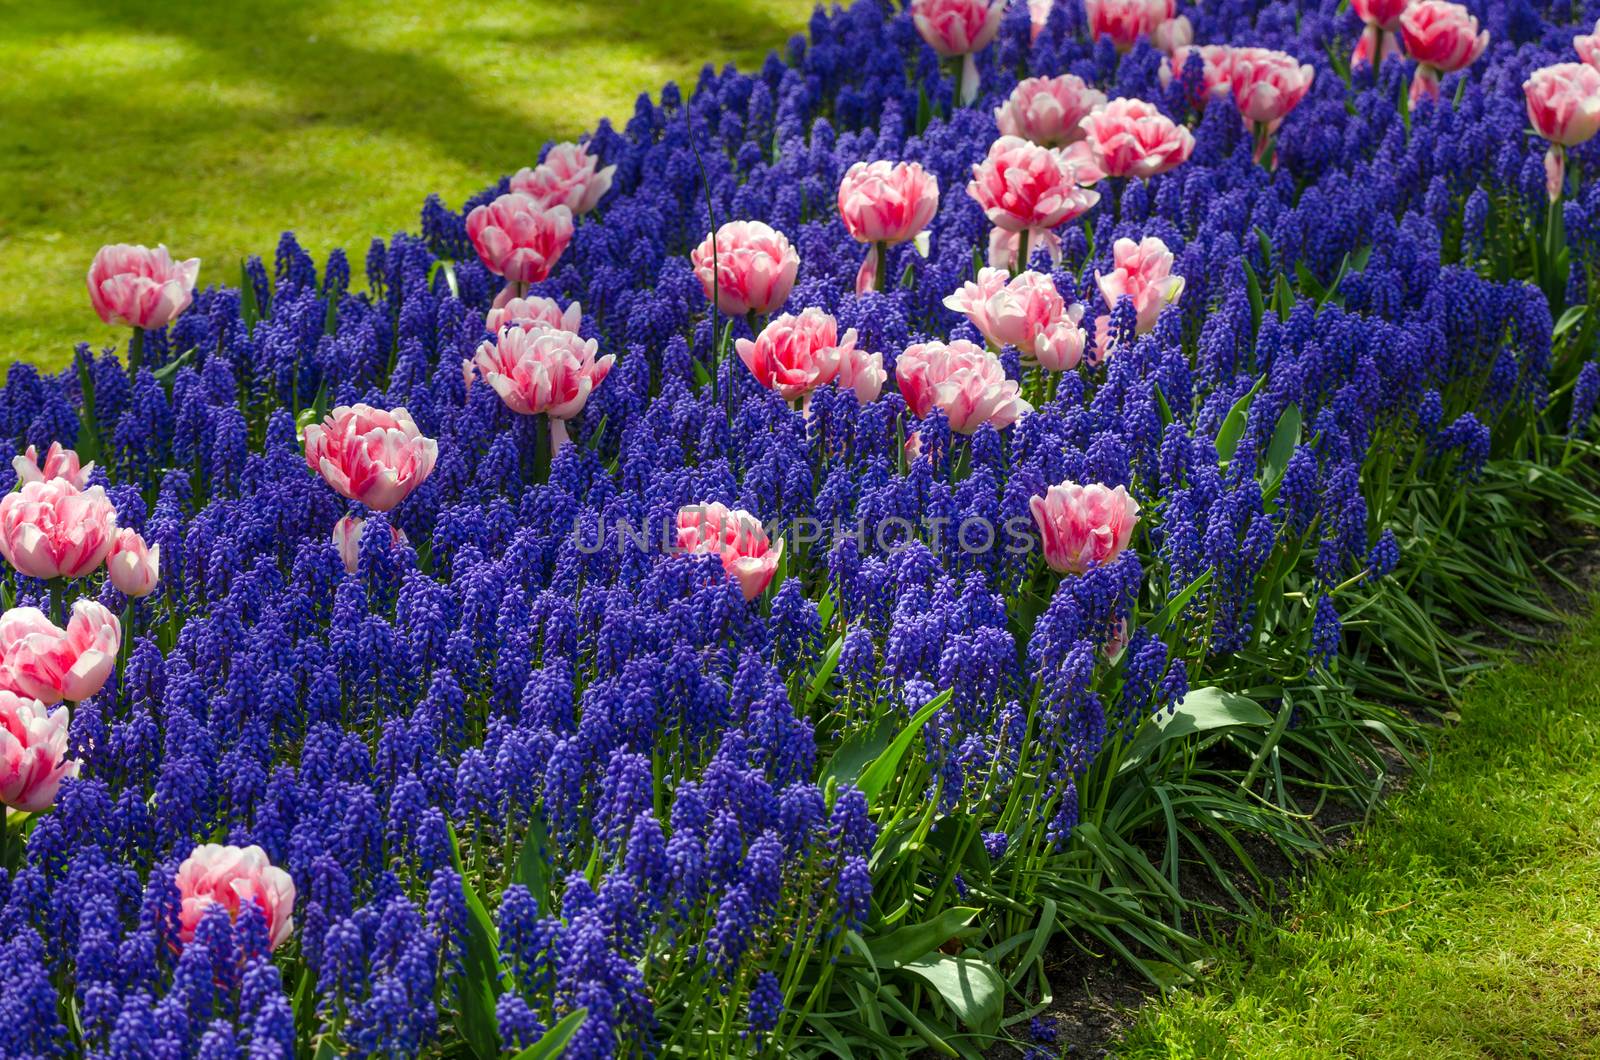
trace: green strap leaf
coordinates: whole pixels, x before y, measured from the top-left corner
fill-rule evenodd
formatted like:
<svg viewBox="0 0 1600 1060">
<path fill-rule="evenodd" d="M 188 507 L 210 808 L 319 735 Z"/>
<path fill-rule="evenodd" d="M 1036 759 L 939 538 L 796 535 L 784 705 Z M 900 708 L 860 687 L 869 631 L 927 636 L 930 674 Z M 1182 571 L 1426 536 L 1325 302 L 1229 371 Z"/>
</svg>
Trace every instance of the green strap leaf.
<svg viewBox="0 0 1600 1060">
<path fill-rule="evenodd" d="M 1130 744 L 1120 772 L 1124 772 L 1147 760 L 1164 743 L 1198 734 L 1236 727 L 1265 729 L 1273 726 L 1274 718 L 1255 701 L 1213 686 L 1190 690 L 1176 711 L 1159 713 L 1145 721 Z"/>
<path fill-rule="evenodd" d="M 951 690 L 945 689 L 920 709 L 888 746 L 861 774 L 857 784 L 871 806 L 894 778 L 912 741 L 931 717 L 948 703 L 951 697 Z"/>
<path fill-rule="evenodd" d="M 975 907 L 957 907 L 945 909 L 932 919 L 900 927 L 871 939 L 863 940 L 868 947 L 873 965 L 879 968 L 896 967 L 937 954 L 940 947 L 961 934 L 981 910 Z"/>
<path fill-rule="evenodd" d="M 980 1033 L 991 1033 L 997 1028 L 1003 1008 L 1005 983 L 996 969 L 979 959 L 958 955 L 937 954 L 906 963 L 902 969 L 917 976 L 934 989 L 960 1020 L 964 1024 Z"/>
<path fill-rule="evenodd" d="M 515 1054 L 511 1060 L 552 1060 L 563 1055 L 567 1046 L 585 1021 L 587 1013 L 587 1008 L 580 1008 L 570 1013 L 552 1026 L 538 1041 Z"/>
</svg>

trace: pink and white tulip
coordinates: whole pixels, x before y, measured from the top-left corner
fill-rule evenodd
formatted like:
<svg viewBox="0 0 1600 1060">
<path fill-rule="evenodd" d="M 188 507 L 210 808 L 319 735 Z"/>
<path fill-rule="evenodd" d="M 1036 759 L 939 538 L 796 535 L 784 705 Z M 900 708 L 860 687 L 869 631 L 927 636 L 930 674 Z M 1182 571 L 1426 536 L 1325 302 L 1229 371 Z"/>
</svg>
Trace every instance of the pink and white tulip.
<svg viewBox="0 0 1600 1060">
<path fill-rule="evenodd" d="M 1049 276 L 1029 270 L 1012 279 L 1004 269 L 988 268 L 981 270 L 975 283 L 970 281 L 943 301 L 946 307 L 967 317 L 994 347 L 1014 346 L 1025 359 L 1055 372 L 1075 368 L 1083 356 L 1086 336 L 1080 324 L 1084 311 L 1082 305 L 1067 306 Z"/>
<path fill-rule="evenodd" d="M 1363 65 L 1374 65 L 1374 52 L 1381 38 L 1382 61 L 1402 57 L 1403 51 L 1399 35 L 1385 31 L 1377 27 L 1369 26 L 1364 28 L 1351 57 L 1351 66 Z"/>
<path fill-rule="evenodd" d="M 321 423 L 307 426 L 304 433 L 306 460 L 311 470 L 321 475 L 336 492 L 375 511 L 389 511 L 402 502 L 433 470 L 439 453 L 436 440 L 423 436 L 405 407 L 385 411 L 363 404 L 335 407 Z"/>
<path fill-rule="evenodd" d="M 52 713 L 41 701 L 0 689 L 0 804 L 15 810 L 28 813 L 41 813 L 53 805 L 63 780 L 78 775 L 79 763 L 68 758 L 68 733 L 71 716 L 70 707 L 61 707 Z"/>
<path fill-rule="evenodd" d="M 1478 21 L 1465 6 L 1447 0 L 1412 0 L 1400 17 L 1400 29 L 1408 55 L 1419 64 L 1410 89 L 1410 100 L 1413 106 L 1425 99 L 1439 100 L 1439 76 L 1463 69 L 1477 59 L 1488 45 L 1489 33 L 1480 30 Z"/>
<path fill-rule="evenodd" d="M 0 687 L 50 705 L 65 700 L 81 702 L 99 692 L 112 673 L 121 641 L 121 627 L 115 615 L 95 601 L 80 599 L 74 602 L 66 630 L 58 627 L 35 607 L 15 607 L 0 616 Z"/>
<path fill-rule="evenodd" d="M 1583 62 L 1600 70 L 1600 20 L 1597 21 L 1591 33 L 1574 36 L 1573 41 L 1575 50 Z"/>
<path fill-rule="evenodd" d="M 949 343 L 929 342 L 911 346 L 896 360 L 896 381 L 913 415 L 922 420 L 936 408 L 945 411 L 952 432 L 969 435 L 986 423 L 1001 430 L 1033 410 L 1033 406 L 1019 396 L 1019 384 L 1007 377 L 997 358 L 965 339 Z"/>
<path fill-rule="evenodd" d="M 574 231 L 572 211 L 565 205 L 544 206 L 529 196 L 513 192 L 498 197 L 492 203 L 475 207 L 466 218 L 467 233 L 483 265 L 521 290 L 528 284 L 546 279 L 570 242 Z"/>
<path fill-rule="evenodd" d="M 599 158 L 589 154 L 585 144 L 561 143 L 553 146 L 538 167 L 521 169 L 510 180 L 511 192 L 525 195 L 544 207 L 565 206 L 576 217 L 591 212 L 612 186 L 616 165 L 601 167 Z"/>
<path fill-rule="evenodd" d="M 1030 502 L 1030 509 L 1040 533 L 1046 564 L 1059 573 L 1082 574 L 1091 567 L 1111 562 L 1127 547 L 1138 520 L 1139 506 L 1121 485 L 1111 489 L 1099 483 L 1083 485 L 1068 480 L 1050 487 L 1043 496 L 1035 496 Z"/>
<path fill-rule="evenodd" d="M 144 330 L 162 329 L 191 305 L 200 264 L 196 257 L 175 263 L 164 245 L 151 249 L 139 245 L 117 244 L 102 247 L 96 254 L 86 277 L 92 306 L 106 325 L 125 325 Z"/>
<path fill-rule="evenodd" d="M 1175 16 L 1175 0 L 1084 0 L 1090 35 L 1095 40 L 1108 36 L 1119 52 L 1127 52 L 1141 36 L 1154 38 L 1157 28 Z"/>
<path fill-rule="evenodd" d="M 1018 246 L 1024 233 L 1029 237 L 1029 251 L 1043 243 L 1057 257 L 1060 244 L 1051 230 L 1082 215 L 1099 201 L 1099 192 L 1080 187 L 1080 164 L 1062 150 L 1043 147 L 1015 136 L 1001 136 L 992 145 L 984 161 L 973 166 L 973 178 L 966 189 L 996 228 L 1014 237 L 1008 241 L 1005 236 L 991 237 L 991 259 L 1008 254 L 1021 267 L 1026 267 Z"/>
<path fill-rule="evenodd" d="M 272 865 L 265 851 L 255 845 L 244 847 L 206 844 L 197 847 L 179 866 L 175 882 L 180 898 L 180 941 L 186 945 L 193 940 L 197 928 L 207 909 L 214 904 L 222 906 L 235 922 L 245 902 L 254 902 L 266 919 L 269 951 L 278 948 L 294 929 L 293 911 L 297 889 L 288 873 Z"/>
<path fill-rule="evenodd" d="M 797 315 L 784 314 L 769 322 L 755 340 L 741 338 L 735 343 L 737 354 L 761 386 L 774 391 L 787 401 L 807 400 L 812 391 L 834 379 L 838 374 L 842 360 L 854 350 L 857 333 L 852 329 L 839 336 L 835 318 L 819 309 L 809 308 Z"/>
<path fill-rule="evenodd" d="M 1191 56 L 1199 55 L 1202 65 L 1200 84 L 1184 82 L 1182 86 L 1189 103 L 1197 109 L 1202 109 L 1210 99 L 1232 95 L 1232 48 L 1225 45 L 1207 45 L 1178 48 L 1163 62 L 1157 74 L 1164 89 L 1175 79 L 1183 77 Z"/>
<path fill-rule="evenodd" d="M 1397 35 L 1401 16 L 1411 0 L 1351 0 L 1351 11 L 1366 24 L 1352 58 L 1352 66 L 1362 63 L 1372 64 L 1401 54 Z M 1382 53 L 1381 60 L 1373 52 L 1381 46 Z"/>
<path fill-rule="evenodd" d="M 969 103 L 977 96 L 978 72 L 973 56 L 990 44 L 998 33 L 1008 0 L 912 0 L 910 7 L 914 25 L 924 41 L 943 58 L 963 58 L 959 95 L 962 103 Z"/>
<path fill-rule="evenodd" d="M 148 546 L 140 534 L 130 528 L 123 528 L 117 532 L 106 562 L 109 578 L 115 588 L 128 598 L 142 598 L 151 594 L 159 583 L 160 569 L 160 545 Z"/>
<path fill-rule="evenodd" d="M 1049 17 L 1054 5 L 1054 0 L 1027 0 L 1030 17 L 1031 29 L 1030 41 L 1035 41 L 1047 26 Z"/>
<path fill-rule="evenodd" d="M 513 325 L 524 327 L 542 325 L 576 334 L 580 331 L 582 315 L 581 304 L 574 302 L 564 309 L 553 299 L 537 296 L 517 297 L 510 285 L 501 289 L 486 316 L 485 327 L 492 334 L 498 334 L 502 328 Z"/>
<path fill-rule="evenodd" d="M 332 540 L 339 553 L 346 571 L 352 575 L 359 571 L 360 545 L 365 530 L 366 520 L 347 514 L 337 522 L 332 533 Z M 395 547 L 407 542 L 408 538 L 400 528 L 390 525 L 391 545 Z"/>
<path fill-rule="evenodd" d="M 616 360 L 614 354 L 596 358 L 598 341 L 540 324 L 527 326 L 505 326 L 494 340 L 486 340 L 478 348 L 473 362 L 480 375 L 512 411 L 521 415 L 547 415 L 557 447 L 568 439 L 564 423 L 581 413 L 594 389 L 604 381 Z"/>
<path fill-rule="evenodd" d="M 1055 77 L 1032 77 L 1019 82 L 1005 103 L 994 111 L 1001 135 L 1022 138 L 1047 147 L 1063 146 L 1081 139 L 1084 134 L 1080 124 L 1084 118 L 1106 104 L 1107 98 L 1103 92 L 1089 85 L 1076 75 L 1065 74 Z"/>
<path fill-rule="evenodd" d="M 871 246 L 857 278 L 856 291 L 860 293 L 877 288 L 882 267 L 882 248 L 912 240 L 925 230 L 938 210 L 939 192 L 937 178 L 917 163 L 890 163 L 886 161 L 854 163 L 842 179 L 838 194 L 838 206 L 843 223 L 853 238 Z"/>
<path fill-rule="evenodd" d="M 1143 335 L 1154 328 L 1162 309 L 1178 300 L 1184 289 L 1184 277 L 1172 273 L 1174 256 L 1160 238 L 1146 237 L 1137 243 L 1127 238 L 1118 239 L 1113 246 L 1113 269 L 1110 273 L 1096 275 L 1097 283 L 1108 310 L 1114 309 L 1120 297 L 1126 295 L 1131 299 L 1137 315 L 1136 332 Z"/>
<path fill-rule="evenodd" d="M 715 298 L 718 310 L 730 316 L 743 316 L 750 313 L 767 315 L 782 307 L 796 282 L 800 258 L 784 234 L 759 221 L 730 221 L 720 227 L 714 237 L 708 236 L 691 254 L 691 263 L 708 299 Z"/>
<path fill-rule="evenodd" d="M 1273 129 L 1303 100 L 1314 79 L 1314 68 L 1283 52 L 1260 48 L 1232 48 L 1230 58 L 1230 75 L 1234 99 L 1245 122 Z"/>
<path fill-rule="evenodd" d="M 95 465 L 93 461 L 83 465 L 78 455 L 74 450 L 63 448 L 59 442 L 52 442 L 41 465 L 38 461 L 37 448 L 29 445 L 24 453 L 13 458 L 12 465 L 18 477 L 19 483 L 63 479 L 80 490 L 85 489 Z"/>
<path fill-rule="evenodd" d="M 743 509 L 729 509 L 720 503 L 712 502 L 680 508 L 676 520 L 676 543 L 678 550 L 686 553 L 719 555 L 725 573 L 736 580 L 745 599 L 754 600 L 770 585 L 783 552 L 783 539 L 771 542 L 759 519 Z"/>
<path fill-rule="evenodd" d="M 1194 138 L 1188 128 L 1174 122 L 1152 104 L 1138 99 L 1116 99 L 1082 119 L 1083 143 L 1074 148 L 1075 155 L 1084 159 L 1080 179 L 1096 180 L 1106 176 L 1122 178 L 1134 177 L 1145 179 L 1164 173 L 1188 160 L 1194 149 Z"/>
<path fill-rule="evenodd" d="M 883 366 L 882 353 L 868 352 L 852 346 L 846 350 L 842 350 L 836 382 L 840 388 L 853 390 L 859 403 L 864 405 L 877 399 L 887 378 L 887 373 Z"/>
<path fill-rule="evenodd" d="M 1552 202 L 1559 201 L 1564 187 L 1566 151 L 1593 138 L 1600 129 L 1600 71 L 1586 63 L 1561 63 L 1536 70 L 1523 85 L 1528 115 L 1535 131 L 1551 144 L 1545 156 L 1548 195 Z"/>
<path fill-rule="evenodd" d="M 34 578 L 81 577 L 97 569 L 111 550 L 116 531 L 116 512 L 101 486 L 80 490 L 64 477 L 24 483 L 20 489 L 0 499 L 0 554 L 20 573 Z"/>
</svg>

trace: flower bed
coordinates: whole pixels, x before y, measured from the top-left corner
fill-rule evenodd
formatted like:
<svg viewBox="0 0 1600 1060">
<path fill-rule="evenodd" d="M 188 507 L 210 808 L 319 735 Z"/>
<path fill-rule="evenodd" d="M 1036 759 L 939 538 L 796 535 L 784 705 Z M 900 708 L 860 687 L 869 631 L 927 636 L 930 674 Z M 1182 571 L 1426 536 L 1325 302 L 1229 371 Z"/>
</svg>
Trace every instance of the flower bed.
<svg viewBox="0 0 1600 1060">
<path fill-rule="evenodd" d="M 1483 654 L 1461 628 L 1547 613 L 1535 581 L 1562 520 L 1600 521 L 1589 427 L 1597 396 L 1594 188 L 1600 82 L 1566 5 L 1290 4 L 920 0 L 908 12 L 861 0 L 752 74 L 707 69 L 687 100 L 676 87 L 454 210 L 429 198 L 420 231 L 371 245 L 361 294 L 341 252 L 318 270 L 290 236 L 230 286 L 193 291 L 197 264 L 126 246 L 105 249 L 88 276 L 93 308 L 133 337 L 52 379 L 15 364 L 0 395 L 0 431 L 22 483 L 0 505 L 0 796 L 10 808 L 0 854 L 0 1055 L 125 1057 L 781 1055 L 977 1055 L 998 1039 L 1020 1040 L 1049 998 L 1047 947 L 1077 942 L 1168 981 L 1193 957 L 1191 873 L 1231 888 L 1252 837 L 1294 853 L 1316 842 L 1304 818 L 1330 792 L 1365 803 L 1412 726 L 1379 700 L 1440 707 Z"/>
</svg>

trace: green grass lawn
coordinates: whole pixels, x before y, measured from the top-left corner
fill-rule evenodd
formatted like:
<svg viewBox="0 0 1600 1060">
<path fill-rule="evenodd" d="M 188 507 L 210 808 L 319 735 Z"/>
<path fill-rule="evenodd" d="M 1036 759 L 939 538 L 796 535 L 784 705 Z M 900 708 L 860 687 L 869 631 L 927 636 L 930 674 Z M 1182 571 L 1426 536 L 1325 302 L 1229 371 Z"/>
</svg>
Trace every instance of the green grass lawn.
<svg viewBox="0 0 1600 1060">
<path fill-rule="evenodd" d="M 83 279 L 96 249 L 107 242 L 166 243 L 177 257 L 201 257 L 201 282 L 236 282 L 241 257 L 271 253 L 280 232 L 290 228 L 318 258 L 337 245 L 355 248 L 357 264 L 371 238 L 416 226 L 418 209 L 429 191 L 453 203 L 534 159 L 545 139 L 574 137 L 605 115 L 625 123 L 637 95 L 675 78 L 689 88 L 705 62 L 755 64 L 805 26 L 813 0 L 519 0 L 509 3 L 252 0 L 50 0 L 46 3 L 0 0 L 0 343 L 0 355 L 59 367 L 76 341 L 121 342 L 122 334 L 102 325 L 89 307 Z"/>
<path fill-rule="evenodd" d="M 1600 1057 L 1600 680 L 1600 619 L 1597 615 L 1549 656 L 1486 676 L 1464 697 L 1461 725 L 1442 739 L 1428 776 L 1392 804 L 1392 817 L 1378 819 L 1354 846 L 1315 872 L 1274 921 L 1257 923 L 1231 944 L 1203 987 L 1147 1008 L 1116 1054 L 1135 1057 Z"/>
</svg>

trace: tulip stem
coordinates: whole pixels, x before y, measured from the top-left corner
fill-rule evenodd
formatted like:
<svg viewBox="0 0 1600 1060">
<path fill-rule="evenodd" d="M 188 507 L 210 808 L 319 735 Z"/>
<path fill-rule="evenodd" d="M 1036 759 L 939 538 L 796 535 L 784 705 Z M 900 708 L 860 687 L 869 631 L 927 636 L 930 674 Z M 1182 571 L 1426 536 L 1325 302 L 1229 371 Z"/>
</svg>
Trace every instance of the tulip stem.
<svg viewBox="0 0 1600 1060">
<path fill-rule="evenodd" d="M 1018 248 L 1016 258 L 1013 264 L 1012 273 L 1014 277 L 1027 270 L 1029 254 L 1030 230 L 1025 228 L 1018 233 Z"/>
<path fill-rule="evenodd" d="M 64 629 L 66 623 L 66 618 L 64 609 L 65 587 L 65 580 L 62 576 L 49 579 L 50 607 L 50 617 L 52 622 L 59 621 Z"/>
<path fill-rule="evenodd" d="M 136 376 L 143 364 L 143 358 L 145 334 L 142 328 L 134 327 L 132 331 L 127 349 L 127 367 L 129 376 Z"/>
</svg>

